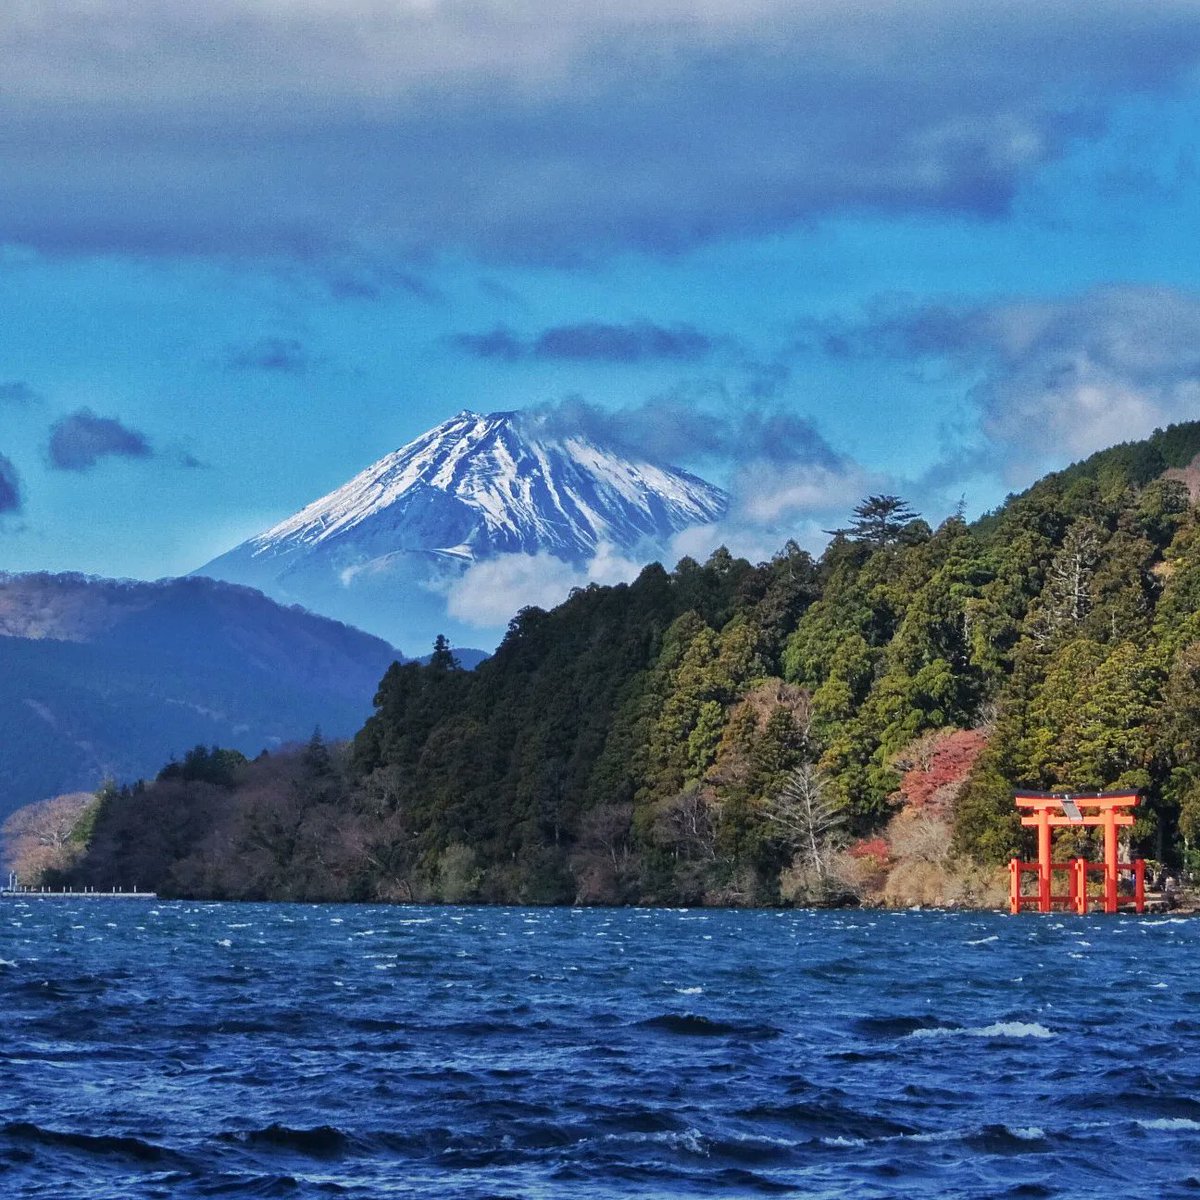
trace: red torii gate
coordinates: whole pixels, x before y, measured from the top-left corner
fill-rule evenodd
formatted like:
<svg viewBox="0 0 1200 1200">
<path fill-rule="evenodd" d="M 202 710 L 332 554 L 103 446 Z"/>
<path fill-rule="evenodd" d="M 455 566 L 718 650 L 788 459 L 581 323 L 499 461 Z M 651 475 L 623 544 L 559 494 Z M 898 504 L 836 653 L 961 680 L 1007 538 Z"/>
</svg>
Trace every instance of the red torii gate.
<svg viewBox="0 0 1200 1200">
<path fill-rule="evenodd" d="M 1022 811 L 1021 825 L 1038 829 L 1038 862 L 1023 862 L 1015 857 L 1010 863 L 1010 911 L 1015 914 L 1032 905 L 1034 897 L 1022 897 L 1022 883 L 1025 872 L 1036 873 L 1038 881 L 1037 910 L 1043 913 L 1051 912 L 1055 903 L 1082 914 L 1088 911 L 1087 885 L 1089 872 L 1104 871 L 1104 913 L 1117 913 L 1117 881 L 1120 870 L 1133 871 L 1135 884 L 1135 910 L 1142 914 L 1145 905 L 1144 860 L 1138 859 L 1128 865 L 1118 863 L 1118 827 L 1132 826 L 1135 819 L 1130 810 L 1139 804 L 1138 792 L 1100 793 L 1085 795 L 1029 792 L 1017 792 L 1014 796 L 1016 806 Z M 1052 862 L 1051 828 L 1070 826 L 1100 826 L 1104 828 L 1104 862 L 1092 862 L 1080 857 L 1064 863 Z M 1052 878 L 1055 871 L 1068 871 L 1068 891 L 1065 895 L 1052 893 Z"/>
</svg>

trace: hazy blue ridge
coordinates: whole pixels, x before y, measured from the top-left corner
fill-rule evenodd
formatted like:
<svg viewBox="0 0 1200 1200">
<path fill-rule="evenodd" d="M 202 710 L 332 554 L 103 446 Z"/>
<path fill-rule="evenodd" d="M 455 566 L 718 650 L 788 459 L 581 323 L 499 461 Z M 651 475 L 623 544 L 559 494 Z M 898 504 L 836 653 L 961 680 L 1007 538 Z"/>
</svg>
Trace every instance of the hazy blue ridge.
<svg viewBox="0 0 1200 1200">
<path fill-rule="evenodd" d="M 368 715 L 378 679 L 399 653 L 380 639 L 314 614 L 286 608 L 250 590 L 201 579 L 144 584 L 41 575 L 4 577 L 0 585 L 0 693 L 0 815 L 28 802 L 64 791 L 93 788 L 107 776 L 125 780 L 154 775 L 171 755 L 180 756 L 196 743 L 219 744 L 252 754 L 307 738 L 317 724 L 330 737 L 350 736 Z"/>
</svg>

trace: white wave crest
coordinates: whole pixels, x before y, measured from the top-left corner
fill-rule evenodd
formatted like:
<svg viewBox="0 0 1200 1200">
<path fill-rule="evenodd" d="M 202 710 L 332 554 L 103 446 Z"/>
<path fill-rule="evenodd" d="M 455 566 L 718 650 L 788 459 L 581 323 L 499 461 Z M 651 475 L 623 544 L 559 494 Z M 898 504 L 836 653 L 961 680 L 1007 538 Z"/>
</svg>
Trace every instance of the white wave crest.
<svg viewBox="0 0 1200 1200">
<path fill-rule="evenodd" d="M 1055 1037 L 1054 1032 L 1039 1023 L 1010 1021 L 994 1023 L 980 1028 L 948 1027 L 924 1028 L 915 1030 L 906 1036 L 912 1038 L 943 1038 L 964 1036 L 986 1038 L 1032 1038 L 1045 1039 Z"/>
<path fill-rule="evenodd" d="M 606 1143 L 627 1142 L 664 1145 L 703 1157 L 710 1157 L 710 1147 L 708 1141 L 700 1130 L 693 1127 L 680 1131 L 661 1131 L 606 1134 L 600 1139 Z"/>
<path fill-rule="evenodd" d="M 1008 1127 L 1008 1131 L 1015 1137 L 1021 1140 L 1027 1140 L 1031 1141 L 1044 1139 L 1046 1135 L 1044 1128 L 1034 1126 L 1027 1127 Z"/>
<path fill-rule="evenodd" d="M 960 1141 L 979 1131 L 966 1128 L 958 1128 L 914 1133 L 888 1134 L 872 1138 L 845 1136 L 822 1137 L 818 1140 L 825 1146 L 844 1148 L 860 1148 L 870 1145 L 897 1143 L 937 1144 Z M 1037 1126 L 1021 1127 L 1005 1127 L 1008 1133 L 1019 1140 L 1036 1141 L 1047 1137 L 1045 1130 Z"/>
</svg>

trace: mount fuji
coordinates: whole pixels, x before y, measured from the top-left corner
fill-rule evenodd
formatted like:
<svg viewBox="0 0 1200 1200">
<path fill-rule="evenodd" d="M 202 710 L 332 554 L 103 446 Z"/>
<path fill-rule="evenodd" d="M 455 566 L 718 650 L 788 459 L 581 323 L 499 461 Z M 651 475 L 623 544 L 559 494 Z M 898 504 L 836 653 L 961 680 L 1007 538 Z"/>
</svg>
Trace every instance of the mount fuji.
<svg viewBox="0 0 1200 1200">
<path fill-rule="evenodd" d="M 681 530 L 720 519 L 728 502 L 722 490 L 685 471 L 616 452 L 580 433 L 550 431 L 536 418 L 515 411 L 481 414 L 464 410 L 377 462 L 334 491 L 198 569 L 195 574 L 252 586 L 285 603 L 296 603 L 383 636 L 412 654 L 444 631 L 459 645 L 479 639 L 479 629 L 450 620 L 445 602 L 448 592 L 472 565 L 510 555 L 548 556 L 582 570 L 605 548 L 650 560 Z"/>
</svg>

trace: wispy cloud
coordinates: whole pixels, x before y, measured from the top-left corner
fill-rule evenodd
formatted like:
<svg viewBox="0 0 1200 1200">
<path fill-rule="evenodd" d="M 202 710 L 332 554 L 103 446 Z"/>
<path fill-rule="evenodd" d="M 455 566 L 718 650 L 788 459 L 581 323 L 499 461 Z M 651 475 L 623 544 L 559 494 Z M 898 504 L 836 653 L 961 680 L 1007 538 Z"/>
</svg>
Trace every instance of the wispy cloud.
<svg viewBox="0 0 1200 1200">
<path fill-rule="evenodd" d="M 691 469 L 724 485 L 730 505 L 721 522 L 688 530 L 657 552 L 670 561 L 687 553 L 700 558 L 721 544 L 753 560 L 769 557 L 790 537 L 815 550 L 827 540 L 823 530 L 844 519 L 846 512 L 869 491 L 891 486 L 888 480 L 835 449 L 809 419 L 784 409 L 720 393 L 707 397 L 683 387 L 675 393 L 655 397 L 637 406 L 611 411 L 576 397 L 526 411 L 525 418 L 536 432 L 546 436 L 583 435 L 635 459 L 646 459 Z"/>
<path fill-rule="evenodd" d="M 286 255 L 299 260 L 449 251 L 500 259 L 564 260 L 633 247 L 665 253 L 719 238 L 783 229 L 832 212 L 1003 214 L 1022 183 L 1076 139 L 1097 135 L 1118 98 L 1172 88 L 1200 58 L 1200 16 L 1191 0 L 1092 0 L 1085 17 L 1067 0 L 935 4 L 925 0 L 812 1 L 614 0 L 602 5 L 564 5 L 545 0 L 413 0 L 381 6 L 374 0 L 212 0 L 202 5 L 82 4 L 75 0 L 40 0 L 0 11 L 6 85 L 0 103 L 7 148 L 0 218 L 7 240 L 51 250 Z"/>
<path fill-rule="evenodd" d="M 58 470 L 82 472 L 94 467 L 102 458 L 115 457 L 142 459 L 151 457 L 153 452 L 144 436 L 138 431 L 128 427 L 115 418 L 98 416 L 89 409 L 82 408 L 58 420 L 51 428 L 48 449 L 49 465 Z"/>
<path fill-rule="evenodd" d="M 476 358 L 513 362 L 528 356 L 530 349 L 529 344 L 512 331 L 502 326 L 498 326 L 491 330 L 481 333 L 460 333 L 452 335 L 449 340 L 454 347 Z"/>
<path fill-rule="evenodd" d="M 965 392 L 975 408 L 981 434 L 1010 478 L 1027 482 L 1051 459 L 1083 456 L 1113 443 L 1147 436 L 1155 427 L 1200 416 L 1200 295 L 1171 288 L 1140 286 L 1108 286 L 1073 296 L 1044 299 L 1005 299 L 983 304 L 949 303 L 910 305 L 891 301 L 863 320 L 824 328 L 823 341 L 833 354 L 941 360 L 962 374 Z M 965 472 L 983 467 L 986 455 L 977 447 L 963 452 Z"/>
<path fill-rule="evenodd" d="M 580 433 L 601 444 L 611 446 L 628 455 L 683 466 L 712 467 L 752 461 L 815 464 L 835 469 L 845 461 L 808 419 L 787 410 L 749 402 L 739 403 L 719 389 L 712 393 L 683 384 L 677 389 L 623 409 L 607 409 L 576 396 L 526 410 L 522 417 L 536 432 L 559 437 Z"/>
<path fill-rule="evenodd" d="M 19 512 L 22 505 L 22 498 L 20 480 L 15 467 L 9 458 L 0 453 L 0 514 Z"/>
<path fill-rule="evenodd" d="M 687 324 L 668 326 L 643 320 L 627 323 L 586 322 L 549 327 L 525 340 L 503 326 L 481 334 L 463 333 L 451 337 L 451 343 L 475 357 L 510 361 L 525 359 L 558 360 L 620 364 L 635 364 L 649 361 L 696 362 L 708 356 L 717 347 L 719 340 Z"/>
<path fill-rule="evenodd" d="M 306 374 L 313 366 L 314 360 L 306 347 L 299 339 L 286 337 L 268 336 L 243 344 L 229 347 L 224 358 L 225 369 L 233 371 L 253 370 L 294 375 Z"/>
<path fill-rule="evenodd" d="M 8 406 L 20 408 L 27 408 L 42 404 L 43 398 L 31 385 L 24 381 L 9 381 L 0 383 L 0 406 Z"/>
</svg>

